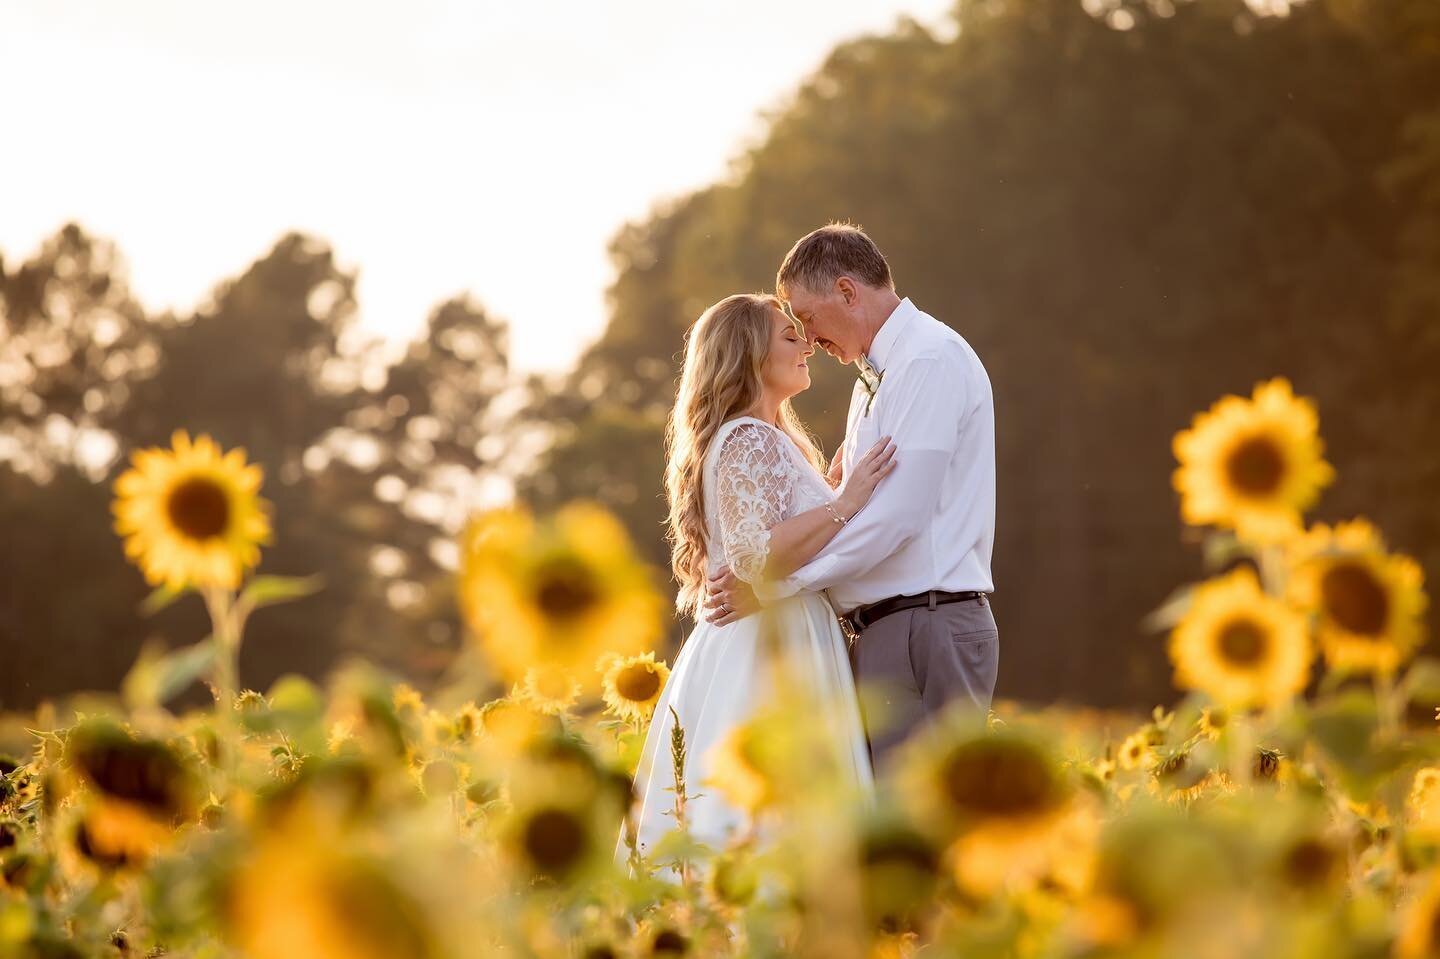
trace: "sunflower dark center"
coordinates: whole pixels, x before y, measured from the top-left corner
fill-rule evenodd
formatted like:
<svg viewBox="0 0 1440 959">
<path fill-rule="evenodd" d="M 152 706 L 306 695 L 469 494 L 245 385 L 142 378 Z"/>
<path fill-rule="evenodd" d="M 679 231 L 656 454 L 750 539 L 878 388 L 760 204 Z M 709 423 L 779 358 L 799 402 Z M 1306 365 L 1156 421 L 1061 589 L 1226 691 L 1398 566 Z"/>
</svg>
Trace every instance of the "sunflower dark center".
<svg viewBox="0 0 1440 959">
<path fill-rule="evenodd" d="M 869 838 L 863 844 L 861 854 L 862 864 L 869 869 L 896 866 L 907 868 L 928 875 L 935 875 L 939 864 L 938 855 L 935 849 L 921 837 L 909 834 L 900 834 Z"/>
<path fill-rule="evenodd" d="M 1021 744 L 986 740 L 964 744 L 951 753 L 942 767 L 942 781 L 948 797 L 961 813 L 983 817 L 1036 814 L 1048 810 L 1056 801 L 1056 783 L 1043 757 Z"/>
<path fill-rule="evenodd" d="M 652 945 L 652 955 L 683 955 L 689 950 L 689 940 L 678 931 L 671 929 L 664 929 L 654 939 Z"/>
<path fill-rule="evenodd" d="M 636 665 L 621 670 L 616 680 L 616 689 L 622 698 L 634 702 L 646 702 L 660 689 L 660 678 L 657 672 L 643 665 Z"/>
<path fill-rule="evenodd" d="M 587 848 L 587 835 L 583 825 L 574 815 L 564 810 L 546 809 L 534 814 L 526 824 L 523 836 L 523 846 L 528 856 L 540 872 L 557 877 L 567 872 L 582 858 Z"/>
<path fill-rule="evenodd" d="M 1283 864 L 1284 873 L 1291 882 L 1298 886 L 1306 887 L 1318 885 L 1328 879 L 1337 865 L 1336 851 L 1324 842 L 1308 837 L 1297 842 L 1288 849 L 1284 857 Z"/>
<path fill-rule="evenodd" d="M 229 501 L 224 491 L 211 480 L 200 477 L 193 477 L 182 482 L 172 490 L 167 500 L 168 515 L 172 525 L 183 535 L 191 539 L 202 540 L 217 536 L 224 532 L 230 519 Z"/>
<path fill-rule="evenodd" d="M 583 614 L 596 604 L 601 594 L 592 571 L 578 561 L 568 558 L 557 558 L 543 564 L 537 573 L 536 603 L 547 618 L 564 620 L 573 619 Z"/>
<path fill-rule="evenodd" d="M 1255 436 L 1242 441 L 1233 448 L 1225 461 L 1226 474 L 1230 484 L 1244 494 L 1257 497 L 1271 495 L 1278 489 L 1285 474 L 1285 460 L 1281 452 L 1269 437 Z"/>
<path fill-rule="evenodd" d="M 1243 667 L 1253 666 L 1263 658 L 1267 647 L 1267 639 L 1265 631 L 1257 624 L 1249 619 L 1240 618 L 1231 621 L 1223 626 L 1218 635 L 1218 649 L 1222 658 L 1232 665 Z"/>
<path fill-rule="evenodd" d="M 1343 562 L 1332 566 L 1322 577 L 1321 590 L 1325 613 L 1334 622 L 1348 632 L 1369 636 L 1383 634 L 1388 617 L 1389 603 L 1386 592 L 1369 569 L 1359 563 Z"/>
<path fill-rule="evenodd" d="M 131 802 L 164 817 L 172 817 L 183 813 L 184 772 L 172 754 L 161 744 L 119 740 L 110 742 L 99 741 L 79 743 L 75 750 L 76 762 L 100 791 L 113 797 Z"/>
</svg>

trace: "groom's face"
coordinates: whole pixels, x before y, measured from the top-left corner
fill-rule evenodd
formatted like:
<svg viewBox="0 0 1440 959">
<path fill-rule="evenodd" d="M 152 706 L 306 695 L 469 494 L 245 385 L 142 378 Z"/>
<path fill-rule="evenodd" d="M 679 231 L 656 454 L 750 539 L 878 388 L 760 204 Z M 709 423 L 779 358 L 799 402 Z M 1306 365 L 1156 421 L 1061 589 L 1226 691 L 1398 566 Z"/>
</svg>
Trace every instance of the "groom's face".
<svg viewBox="0 0 1440 959">
<path fill-rule="evenodd" d="M 788 304 L 793 315 L 802 325 L 811 344 L 823 350 L 842 363 L 852 363 L 861 355 L 863 346 L 861 325 L 854 311 L 856 303 L 853 284 L 848 277 L 841 277 L 829 291 L 816 292 L 800 287 L 791 290 Z"/>
</svg>

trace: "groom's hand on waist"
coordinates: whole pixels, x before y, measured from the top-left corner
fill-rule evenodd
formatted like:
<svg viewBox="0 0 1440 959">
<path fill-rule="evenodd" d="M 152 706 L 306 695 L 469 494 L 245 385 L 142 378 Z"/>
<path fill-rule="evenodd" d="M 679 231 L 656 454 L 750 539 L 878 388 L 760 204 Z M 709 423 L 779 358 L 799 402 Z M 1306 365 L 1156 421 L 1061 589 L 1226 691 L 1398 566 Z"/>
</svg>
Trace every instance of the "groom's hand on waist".
<svg viewBox="0 0 1440 959">
<path fill-rule="evenodd" d="M 718 626 L 723 626 L 759 610 L 760 604 L 751 587 L 734 575 L 728 567 L 723 566 L 706 583 L 706 595 L 702 604 L 705 621 Z"/>
</svg>

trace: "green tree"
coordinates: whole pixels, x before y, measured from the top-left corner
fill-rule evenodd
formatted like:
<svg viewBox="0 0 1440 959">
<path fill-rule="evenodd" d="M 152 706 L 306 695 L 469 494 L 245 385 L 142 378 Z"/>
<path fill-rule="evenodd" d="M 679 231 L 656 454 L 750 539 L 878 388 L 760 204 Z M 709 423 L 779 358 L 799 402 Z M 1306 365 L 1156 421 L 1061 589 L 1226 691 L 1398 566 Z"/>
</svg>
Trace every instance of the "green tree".
<svg viewBox="0 0 1440 959">
<path fill-rule="evenodd" d="M 1435 571 L 1440 543 L 1425 486 L 1433 487 L 1440 405 L 1429 387 L 1437 361 L 1430 220 L 1414 211 L 1433 170 L 1424 117 L 1433 110 L 1437 71 L 1414 65 L 1436 48 L 1414 37 L 1431 4 L 1297 2 L 1285 16 L 1259 16 L 1241 0 L 969 0 L 957 4 L 948 39 L 903 20 L 889 33 L 843 44 L 771 119 L 767 134 L 722 181 L 663 207 L 616 238 L 610 327 L 560 389 L 575 410 L 540 471 L 552 499 L 634 482 L 640 451 L 571 474 L 555 468 L 579 458 L 617 406 L 638 412 L 636 437 L 660 458 L 660 425 L 672 399 L 683 330 L 707 304 L 730 292 L 770 287 L 776 265 L 795 238 L 831 218 L 861 222 L 888 254 L 902 293 L 964 334 L 983 358 L 996 389 L 1000 489 L 996 604 L 1005 646 L 1001 695 L 1142 704 L 1169 695 L 1169 670 L 1159 638 L 1140 634 L 1138 622 L 1177 583 L 1198 576 L 1199 557 L 1184 543 L 1169 479 L 1171 435 L 1216 398 L 1281 373 L 1318 400 L 1331 457 L 1342 475 L 1321 517 L 1367 513 Z M 797 407 L 831 448 L 840 440 L 851 375 L 823 361 Z M 652 510 L 631 516 L 633 533 L 662 555 Z M 661 492 L 658 470 L 638 499 L 651 504 Z"/>
</svg>

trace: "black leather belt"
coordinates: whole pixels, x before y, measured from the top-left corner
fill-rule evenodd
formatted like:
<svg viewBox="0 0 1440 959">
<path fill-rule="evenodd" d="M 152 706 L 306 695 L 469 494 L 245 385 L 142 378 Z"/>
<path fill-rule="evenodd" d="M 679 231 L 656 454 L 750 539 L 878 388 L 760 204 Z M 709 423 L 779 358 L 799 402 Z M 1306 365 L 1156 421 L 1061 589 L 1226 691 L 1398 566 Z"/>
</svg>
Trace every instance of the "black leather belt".
<svg viewBox="0 0 1440 959">
<path fill-rule="evenodd" d="M 944 605 L 953 603 L 977 600 L 983 605 L 988 602 L 988 594 L 978 591 L 952 592 L 933 590 L 926 593 L 910 596 L 895 596 L 870 604 L 859 606 L 840 617 L 841 629 L 852 644 L 864 629 L 885 617 L 909 609 Z"/>
</svg>

